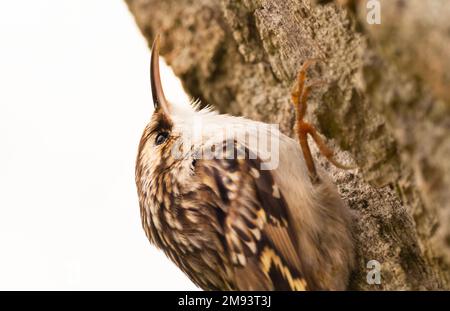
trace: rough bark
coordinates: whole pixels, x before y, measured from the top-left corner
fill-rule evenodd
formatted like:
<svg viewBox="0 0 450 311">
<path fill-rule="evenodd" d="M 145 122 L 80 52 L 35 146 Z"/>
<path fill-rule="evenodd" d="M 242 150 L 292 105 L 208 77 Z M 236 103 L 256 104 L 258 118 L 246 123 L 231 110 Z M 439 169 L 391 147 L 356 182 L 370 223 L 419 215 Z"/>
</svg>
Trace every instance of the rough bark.
<svg viewBox="0 0 450 311">
<path fill-rule="evenodd" d="M 359 265 L 353 275 L 349 288 L 358 290 L 449 289 L 450 237 L 450 24 L 450 13 L 444 0 L 381 0 L 381 25 L 369 25 L 366 20 L 366 1 L 359 1 L 255 0 L 234 1 L 230 0 L 126 0 L 144 36 L 151 42 L 157 32 L 163 33 L 162 55 L 182 81 L 187 92 L 224 112 L 278 124 L 284 133 L 293 136 L 294 114 L 289 95 L 297 70 L 306 59 L 318 58 L 323 61 L 311 71 L 311 79 L 324 79 L 328 84 L 314 92 L 309 103 L 308 119 L 318 127 L 330 144 L 340 149 L 339 158 L 344 161 L 352 158 L 360 168 L 356 171 L 342 171 L 332 167 L 316 155 L 319 162 L 330 172 L 343 197 L 354 212 L 354 225 Z M 367 262 L 374 259 L 381 263 L 382 282 L 379 286 L 366 283 Z"/>
</svg>

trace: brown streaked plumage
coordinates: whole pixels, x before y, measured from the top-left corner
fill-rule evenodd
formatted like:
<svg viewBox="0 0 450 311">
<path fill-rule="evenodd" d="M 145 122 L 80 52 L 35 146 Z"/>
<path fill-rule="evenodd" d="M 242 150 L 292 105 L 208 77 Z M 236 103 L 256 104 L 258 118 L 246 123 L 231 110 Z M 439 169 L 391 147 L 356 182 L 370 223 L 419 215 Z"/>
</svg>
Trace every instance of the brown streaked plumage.
<svg viewBox="0 0 450 311">
<path fill-rule="evenodd" d="M 211 111 L 177 107 L 166 100 L 162 88 L 159 75 L 158 58 L 159 39 L 157 38 L 152 48 L 151 81 L 155 111 L 143 134 L 139 147 L 136 166 L 136 179 L 143 227 L 150 242 L 158 247 L 186 273 L 195 284 L 206 290 L 345 290 L 349 275 L 354 263 L 353 244 L 351 236 L 349 211 L 339 197 L 335 187 L 321 170 L 308 170 L 311 164 L 304 161 L 298 143 L 263 124 L 246 119 L 217 114 Z M 279 135 L 279 165 L 269 170 L 262 169 L 263 160 L 259 148 L 246 143 L 243 137 L 256 136 L 262 133 L 269 134 L 273 138 Z M 229 125 L 237 125 L 232 137 L 223 137 L 217 134 Z M 221 157 L 215 155 L 226 154 L 230 150 L 242 150 L 241 156 Z M 213 157 L 198 157 L 213 145 L 216 149 Z M 301 99 L 297 106 L 306 101 L 306 97 L 299 86 L 294 95 Z M 200 123 L 204 126 L 200 130 L 191 128 Z M 246 130 L 255 125 L 261 126 L 256 130 Z"/>
</svg>

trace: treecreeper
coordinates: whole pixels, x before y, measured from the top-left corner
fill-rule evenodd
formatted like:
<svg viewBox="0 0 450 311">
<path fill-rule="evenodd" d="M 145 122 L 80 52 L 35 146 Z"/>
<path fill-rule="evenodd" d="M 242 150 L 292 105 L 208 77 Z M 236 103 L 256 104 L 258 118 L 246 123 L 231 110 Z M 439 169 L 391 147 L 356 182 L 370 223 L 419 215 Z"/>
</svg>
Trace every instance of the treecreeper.
<svg viewBox="0 0 450 311">
<path fill-rule="evenodd" d="M 296 130 L 298 142 L 280 132 L 275 126 L 243 118 L 220 114 L 208 107 L 200 109 L 198 102 L 180 104 L 170 103 L 164 95 L 159 72 L 159 35 L 153 43 L 150 73 L 154 110 L 149 123 L 145 128 L 139 146 L 136 164 L 136 179 L 142 224 L 149 241 L 161 249 L 198 286 L 206 290 L 345 290 L 355 263 L 350 212 L 324 170 L 315 166 L 308 143 L 308 135 L 316 143 L 321 153 L 335 165 L 344 169 L 349 168 L 334 160 L 332 150 L 327 147 L 313 125 L 304 120 L 309 93 L 312 87 L 319 85 L 320 81 L 307 83 L 307 70 L 316 60 L 306 61 L 300 69 L 291 96 L 296 114 Z"/>
</svg>

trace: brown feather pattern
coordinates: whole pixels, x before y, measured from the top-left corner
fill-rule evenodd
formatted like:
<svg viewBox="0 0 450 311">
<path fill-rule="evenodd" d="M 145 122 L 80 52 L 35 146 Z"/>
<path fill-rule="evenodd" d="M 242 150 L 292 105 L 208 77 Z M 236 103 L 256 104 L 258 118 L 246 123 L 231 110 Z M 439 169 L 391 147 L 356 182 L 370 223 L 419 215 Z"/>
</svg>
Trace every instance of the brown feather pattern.
<svg viewBox="0 0 450 311">
<path fill-rule="evenodd" d="M 296 236 L 290 223 L 292 221 L 282 192 L 277 186 L 270 171 L 260 170 L 260 161 L 245 148 L 246 159 L 226 159 L 196 160 L 189 183 L 181 183 L 177 177 L 177 162 L 173 160 L 167 150 L 173 146 L 169 143 L 162 148 L 161 155 L 164 167 L 158 165 L 152 175 L 144 160 L 144 145 L 154 137 L 154 127 L 149 127 L 144 133 L 140 146 L 136 170 L 136 179 L 139 195 L 143 227 L 150 241 L 160 248 L 201 288 L 209 290 L 298 290 L 313 289 L 307 284 L 298 251 Z M 228 142 L 223 142 L 224 148 Z"/>
</svg>

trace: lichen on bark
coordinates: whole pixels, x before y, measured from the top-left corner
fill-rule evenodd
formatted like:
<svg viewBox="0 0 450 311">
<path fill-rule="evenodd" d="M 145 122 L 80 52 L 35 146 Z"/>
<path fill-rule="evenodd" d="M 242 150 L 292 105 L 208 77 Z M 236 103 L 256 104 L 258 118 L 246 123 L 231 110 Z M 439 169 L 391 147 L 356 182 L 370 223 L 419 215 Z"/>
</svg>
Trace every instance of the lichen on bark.
<svg viewBox="0 0 450 311">
<path fill-rule="evenodd" d="M 289 94 L 298 69 L 305 60 L 315 58 L 322 60 L 311 71 L 311 79 L 324 79 L 327 84 L 314 92 L 309 103 L 308 119 L 316 124 L 329 143 L 340 149 L 339 158 L 344 161 L 354 160 L 359 167 L 358 171 L 344 171 L 333 168 L 318 156 L 318 161 L 330 174 L 353 213 L 358 266 L 352 277 L 349 288 L 363 290 L 392 289 L 449 289 L 450 235 L 450 96 L 449 90 L 450 54 L 450 15 L 444 0 L 430 1 L 380 0 L 382 24 L 370 26 L 366 21 L 365 1 L 350 0 L 346 1 L 268 0 L 176 0 L 125 0 L 144 36 L 151 43 L 156 33 L 163 33 L 162 54 L 190 95 L 216 107 L 220 111 L 278 124 L 285 134 L 293 136 L 294 113 Z M 374 259 L 382 264 L 382 283 L 374 286 L 366 282 L 367 262 Z"/>
</svg>

